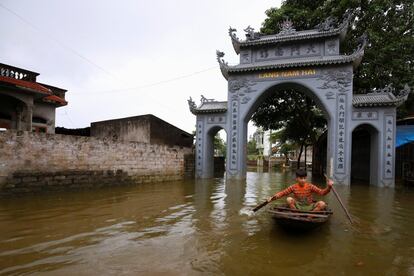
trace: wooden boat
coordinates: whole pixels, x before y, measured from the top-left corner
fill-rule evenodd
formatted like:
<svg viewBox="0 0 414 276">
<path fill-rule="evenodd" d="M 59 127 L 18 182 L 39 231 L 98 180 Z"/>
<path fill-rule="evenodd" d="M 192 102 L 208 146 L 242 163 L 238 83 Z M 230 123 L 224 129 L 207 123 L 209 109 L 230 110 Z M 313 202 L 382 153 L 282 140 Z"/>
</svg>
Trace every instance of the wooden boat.
<svg viewBox="0 0 414 276">
<path fill-rule="evenodd" d="M 272 217 L 278 224 L 284 228 L 289 230 L 304 231 L 310 230 L 318 227 L 322 225 L 328 221 L 333 212 L 329 209 L 322 211 L 309 211 L 309 212 L 297 210 L 289 208 L 285 205 L 276 205 L 268 209 L 268 211 Z"/>
</svg>

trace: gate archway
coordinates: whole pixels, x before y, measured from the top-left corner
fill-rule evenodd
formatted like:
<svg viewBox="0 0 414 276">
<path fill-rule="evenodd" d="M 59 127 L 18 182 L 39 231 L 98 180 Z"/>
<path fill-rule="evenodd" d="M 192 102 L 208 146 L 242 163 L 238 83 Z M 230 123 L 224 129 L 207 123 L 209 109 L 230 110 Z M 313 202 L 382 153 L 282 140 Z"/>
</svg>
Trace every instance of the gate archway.
<svg viewBox="0 0 414 276">
<path fill-rule="evenodd" d="M 196 145 L 196 178 L 211 178 L 211 169 L 205 152 L 208 130 L 215 125 L 227 130 L 227 160 L 226 169 L 227 177 L 242 179 L 246 176 L 247 123 L 257 107 L 270 92 L 275 89 L 294 88 L 310 96 L 324 112 L 328 125 L 326 166 L 328 175 L 334 178 L 337 183 L 349 185 L 351 176 L 352 129 L 357 125 L 365 123 L 373 125 L 379 130 L 378 137 L 378 152 L 377 159 L 379 168 L 384 168 L 385 173 L 377 176 L 373 184 L 381 186 L 394 186 L 395 125 L 396 107 L 408 97 L 409 89 L 402 92 L 397 98 L 388 87 L 379 93 L 372 93 L 361 95 L 353 95 L 353 73 L 362 59 L 367 42 L 366 36 L 361 37 L 360 43 L 354 53 L 347 55 L 340 54 L 340 42 L 344 39 L 350 17 L 346 16 L 340 25 L 332 25 L 333 21 L 328 19 L 313 30 L 296 31 L 289 20 L 284 21 L 280 33 L 273 35 L 265 35 L 255 32 L 250 26 L 246 30 L 246 40 L 240 40 L 235 33 L 235 29 L 230 28 L 229 33 L 236 53 L 240 55 L 240 64 L 231 67 L 223 59 L 224 53 L 217 51 L 217 58 L 222 73 L 228 82 L 227 102 L 220 102 L 202 97 L 199 107 L 190 97 L 189 101 L 190 111 L 197 116 Z"/>
<path fill-rule="evenodd" d="M 378 156 L 379 140 L 379 131 L 373 126 L 369 124 L 361 124 L 354 128 L 352 134 L 352 146 L 351 169 L 351 183 L 353 184 L 366 183 L 374 186 L 378 181 L 378 175 L 381 171 L 378 166 L 379 160 Z"/>
</svg>

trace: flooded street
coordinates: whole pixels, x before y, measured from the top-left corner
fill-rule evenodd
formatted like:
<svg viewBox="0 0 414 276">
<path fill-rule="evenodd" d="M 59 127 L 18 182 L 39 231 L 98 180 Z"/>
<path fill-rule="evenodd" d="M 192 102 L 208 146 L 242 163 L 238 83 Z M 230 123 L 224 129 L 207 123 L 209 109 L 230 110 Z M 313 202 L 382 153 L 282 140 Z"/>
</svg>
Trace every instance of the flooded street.
<svg viewBox="0 0 414 276">
<path fill-rule="evenodd" d="M 19 274 L 66 275 L 294 275 L 302 274 L 321 275 L 414 275 L 414 189 L 386 189 L 360 185 L 351 187 L 335 186 L 356 222 L 352 228 L 332 192 L 325 198 L 334 212 L 329 222 L 320 228 L 305 235 L 292 235 L 280 229 L 266 212 L 266 207 L 250 217 L 247 211 L 275 192 L 293 183 L 293 173 L 280 171 L 268 173 L 249 172 L 245 181 L 227 181 L 222 178 L 198 181 L 192 180 L 73 192 L 69 192 L 1 199 L 0 204 L 0 274 L 10 275 Z"/>
</svg>

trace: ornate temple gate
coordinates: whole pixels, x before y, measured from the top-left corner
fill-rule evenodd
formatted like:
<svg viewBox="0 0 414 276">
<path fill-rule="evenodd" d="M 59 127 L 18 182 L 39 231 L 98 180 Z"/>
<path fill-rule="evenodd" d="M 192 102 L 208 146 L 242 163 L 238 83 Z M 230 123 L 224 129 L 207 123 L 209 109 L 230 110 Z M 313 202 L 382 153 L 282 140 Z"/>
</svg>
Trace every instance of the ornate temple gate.
<svg viewBox="0 0 414 276">
<path fill-rule="evenodd" d="M 281 32 L 275 35 L 261 35 L 249 27 L 245 29 L 246 39 L 241 41 L 235 34 L 236 30 L 230 28 L 229 33 L 236 53 L 240 55 L 240 64 L 230 67 L 223 59 L 224 53 L 217 51 L 217 57 L 222 74 L 228 81 L 228 102 L 219 102 L 202 96 L 201 103 L 198 107 L 190 97 L 188 102 L 192 113 L 196 115 L 196 178 L 209 178 L 213 176 L 213 137 L 221 128 L 227 132 L 227 148 L 226 175 L 230 178 L 244 179 L 246 175 L 247 124 L 257 107 L 270 95 L 284 89 L 292 89 L 310 96 L 324 113 L 328 125 L 327 146 L 327 173 L 339 183 L 349 185 L 351 175 L 352 131 L 359 126 L 367 126 L 371 134 L 370 183 L 379 186 L 394 186 L 394 180 L 396 107 L 406 99 L 409 92 L 408 88 L 398 97 L 394 96 L 392 89 L 387 88 L 378 92 L 353 95 L 353 72 L 362 59 L 367 41 L 366 37 L 361 37 L 359 47 L 350 55 L 341 55 L 339 49 L 340 43 L 344 38 L 347 30 L 349 17 L 348 16 L 338 25 L 334 25 L 333 20 L 328 19 L 314 29 L 305 31 L 296 31 L 290 21 L 286 20 L 281 26 Z"/>
</svg>

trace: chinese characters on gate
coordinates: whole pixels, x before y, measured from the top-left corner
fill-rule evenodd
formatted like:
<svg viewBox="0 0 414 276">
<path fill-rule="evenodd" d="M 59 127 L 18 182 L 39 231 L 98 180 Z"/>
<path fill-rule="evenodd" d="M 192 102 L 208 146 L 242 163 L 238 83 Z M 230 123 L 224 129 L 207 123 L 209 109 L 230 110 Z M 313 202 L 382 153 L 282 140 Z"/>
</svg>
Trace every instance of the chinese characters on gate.
<svg viewBox="0 0 414 276">
<path fill-rule="evenodd" d="M 237 132 L 238 112 L 238 101 L 233 99 L 232 104 L 232 119 L 231 138 L 231 153 L 230 168 L 234 170 L 237 169 Z"/>
<path fill-rule="evenodd" d="M 392 167 L 393 161 L 393 146 L 394 142 L 393 141 L 394 136 L 393 132 L 394 120 L 393 116 L 385 116 L 385 126 L 386 130 L 385 135 L 385 170 L 384 174 L 385 178 L 392 178 L 393 176 L 393 165 Z"/>
<path fill-rule="evenodd" d="M 345 125 L 346 119 L 345 115 L 346 103 L 346 95 L 342 94 L 339 94 L 337 100 L 337 120 L 338 118 L 337 125 L 337 138 L 336 145 L 337 143 L 336 152 L 336 159 L 337 157 L 336 164 L 336 172 L 341 173 L 345 173 Z"/>
</svg>

